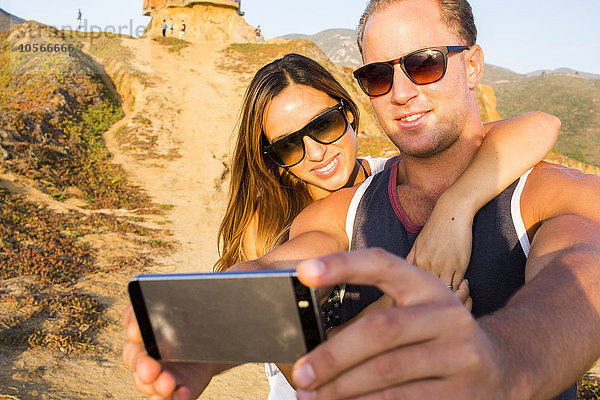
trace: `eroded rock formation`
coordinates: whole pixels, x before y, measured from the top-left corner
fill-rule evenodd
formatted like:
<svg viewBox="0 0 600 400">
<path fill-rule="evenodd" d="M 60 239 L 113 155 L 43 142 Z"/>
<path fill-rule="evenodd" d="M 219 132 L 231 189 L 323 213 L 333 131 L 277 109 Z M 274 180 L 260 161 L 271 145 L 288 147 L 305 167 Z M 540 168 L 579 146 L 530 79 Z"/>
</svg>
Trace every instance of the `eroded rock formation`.
<svg viewBox="0 0 600 400">
<path fill-rule="evenodd" d="M 185 22 L 186 27 L 184 40 L 195 42 L 200 42 L 204 41 L 221 43 L 242 42 L 254 42 L 254 28 L 247 24 L 239 12 L 239 4 L 232 0 L 206 0 L 202 1 L 182 0 L 144 0 L 144 15 L 153 16 L 145 35 L 152 37 L 162 35 L 163 19 L 168 25 L 167 36 L 178 38 L 181 31 L 182 22 Z M 170 28 L 172 21 L 174 28 L 172 35 Z"/>
</svg>

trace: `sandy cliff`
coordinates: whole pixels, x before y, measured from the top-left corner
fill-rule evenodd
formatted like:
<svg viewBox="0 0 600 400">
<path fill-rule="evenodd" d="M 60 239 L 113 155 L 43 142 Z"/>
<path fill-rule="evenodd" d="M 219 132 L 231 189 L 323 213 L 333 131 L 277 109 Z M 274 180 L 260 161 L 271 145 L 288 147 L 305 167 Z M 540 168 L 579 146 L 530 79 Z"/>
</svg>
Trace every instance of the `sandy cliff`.
<svg viewBox="0 0 600 400">
<path fill-rule="evenodd" d="M 162 35 L 163 20 L 167 21 L 168 25 L 167 36 L 171 36 L 170 25 L 173 20 L 174 30 L 173 36 L 178 38 L 182 24 L 182 20 L 186 22 L 185 41 L 196 42 L 227 43 L 236 42 L 254 42 L 254 28 L 247 24 L 237 11 L 238 7 L 237 3 L 229 0 L 214 0 L 210 1 L 167 2 L 163 5 L 151 10 L 152 19 L 147 29 L 146 36 L 154 37 Z"/>
</svg>

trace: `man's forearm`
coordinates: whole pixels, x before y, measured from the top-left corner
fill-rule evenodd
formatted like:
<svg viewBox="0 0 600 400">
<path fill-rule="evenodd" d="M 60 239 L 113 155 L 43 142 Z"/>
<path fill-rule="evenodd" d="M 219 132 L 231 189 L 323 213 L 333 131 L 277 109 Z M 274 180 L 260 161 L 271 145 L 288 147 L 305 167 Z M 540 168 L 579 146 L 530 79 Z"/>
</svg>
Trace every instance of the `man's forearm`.
<svg viewBox="0 0 600 400">
<path fill-rule="evenodd" d="M 554 232 L 555 241 L 572 244 L 531 255 L 529 262 L 533 263 L 538 272 L 508 303 L 506 307 L 494 314 L 479 319 L 482 328 L 488 332 L 502 354 L 502 360 L 507 386 L 514 388 L 512 398 L 550 398 L 562 392 L 590 367 L 600 355 L 600 226 L 575 216 L 568 216 L 560 220 L 550 222 L 550 226 L 540 228 L 540 240 Z M 536 244 L 534 239 L 532 254 Z M 575 229 L 578 233 L 568 232 Z"/>
</svg>

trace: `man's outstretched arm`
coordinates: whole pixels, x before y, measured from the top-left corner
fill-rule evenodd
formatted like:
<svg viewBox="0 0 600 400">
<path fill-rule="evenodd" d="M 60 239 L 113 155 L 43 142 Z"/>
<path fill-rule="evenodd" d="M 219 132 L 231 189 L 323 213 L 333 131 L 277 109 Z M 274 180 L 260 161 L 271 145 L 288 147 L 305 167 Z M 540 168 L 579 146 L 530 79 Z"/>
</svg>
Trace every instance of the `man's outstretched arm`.
<svg viewBox="0 0 600 400">
<path fill-rule="evenodd" d="M 301 399 L 378 398 L 385 395 L 402 398 L 463 398 L 509 399 L 550 398 L 568 388 L 600 355 L 600 225 L 579 216 L 564 215 L 546 222 L 539 230 L 533 243 L 528 268 L 537 272 L 503 309 L 492 315 L 475 321 L 438 279 L 415 268 L 402 259 L 380 250 L 370 250 L 322 257 L 318 263 L 310 261 L 298 267 L 300 279 L 311 285 L 326 285 L 344 281 L 351 283 L 376 285 L 394 300 L 395 306 L 389 309 L 373 312 L 299 360 L 295 365 L 293 374 Z"/>
<path fill-rule="evenodd" d="M 483 329 L 491 334 L 503 349 L 506 368 L 515 371 L 508 386 L 515 388 L 514 398 L 549 398 L 561 392 L 578 379 L 600 356 L 600 226 L 586 218 L 573 215 L 563 215 L 544 222 L 535 235 L 526 268 L 527 284 L 511 298 L 506 307 L 491 315 L 481 318 L 479 322 Z"/>
</svg>

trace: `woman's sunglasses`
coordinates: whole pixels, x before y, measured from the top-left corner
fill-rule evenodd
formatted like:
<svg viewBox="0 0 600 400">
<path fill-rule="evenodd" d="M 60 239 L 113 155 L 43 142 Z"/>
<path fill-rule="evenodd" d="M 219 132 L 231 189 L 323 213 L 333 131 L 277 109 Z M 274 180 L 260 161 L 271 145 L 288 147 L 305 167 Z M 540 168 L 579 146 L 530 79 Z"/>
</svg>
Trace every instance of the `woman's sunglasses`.
<svg viewBox="0 0 600 400">
<path fill-rule="evenodd" d="M 468 46 L 443 46 L 439 47 L 431 47 L 417 50 L 402 57 L 385 62 L 377 62 L 366 65 L 358 69 L 353 73 L 363 91 L 369 96 L 374 97 L 384 95 L 390 91 L 393 85 L 394 65 L 399 64 L 406 75 L 412 82 L 418 85 L 424 85 L 436 82 L 443 78 L 445 74 L 447 66 L 447 54 L 451 52 L 459 52 L 470 49 Z"/>
<path fill-rule="evenodd" d="M 304 137 L 307 136 L 318 143 L 326 145 L 333 143 L 340 139 L 345 133 L 349 124 L 345 113 L 343 100 L 340 99 L 337 105 L 326 110 L 314 118 L 301 129 L 285 136 L 264 147 L 263 150 L 263 155 L 267 156 L 276 164 L 281 167 L 291 167 L 301 162 L 305 156 L 305 152 Z"/>
</svg>

